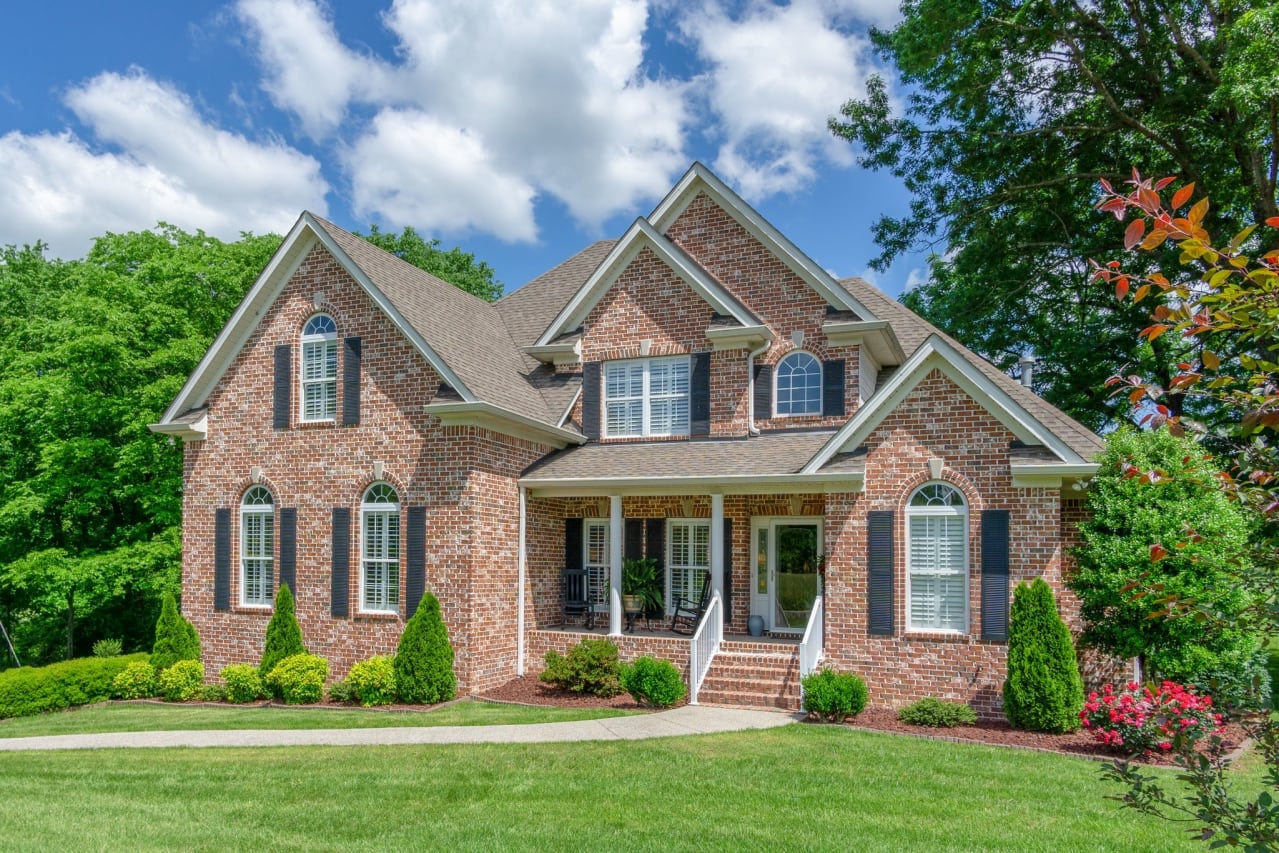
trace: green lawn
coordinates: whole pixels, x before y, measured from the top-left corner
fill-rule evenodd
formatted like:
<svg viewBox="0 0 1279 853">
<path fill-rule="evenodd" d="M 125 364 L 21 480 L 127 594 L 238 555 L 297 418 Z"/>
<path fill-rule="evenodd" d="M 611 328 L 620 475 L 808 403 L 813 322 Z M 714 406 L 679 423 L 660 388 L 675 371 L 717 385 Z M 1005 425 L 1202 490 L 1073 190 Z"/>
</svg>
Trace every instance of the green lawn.
<svg viewBox="0 0 1279 853">
<path fill-rule="evenodd" d="M 116 750 L 0 754 L 0 835 L 6 850 L 90 849 L 507 850 L 871 850 L 1165 851 L 1205 849 L 1186 840 L 1180 828 L 1125 811 L 1108 799 L 1095 762 L 1050 754 L 949 743 L 830 727 L 795 725 L 776 730 L 629 742 L 345 748 Z"/>
<path fill-rule="evenodd" d="M 100 705 L 34 716 L 0 720 L 0 738 L 89 733 L 176 730 L 210 730 L 352 728 L 412 726 L 464 726 L 558 722 L 620 716 L 631 712 L 608 709 L 572 709 L 515 705 L 465 700 L 427 712 L 393 712 L 357 709 L 209 706 L 140 704 Z"/>
</svg>

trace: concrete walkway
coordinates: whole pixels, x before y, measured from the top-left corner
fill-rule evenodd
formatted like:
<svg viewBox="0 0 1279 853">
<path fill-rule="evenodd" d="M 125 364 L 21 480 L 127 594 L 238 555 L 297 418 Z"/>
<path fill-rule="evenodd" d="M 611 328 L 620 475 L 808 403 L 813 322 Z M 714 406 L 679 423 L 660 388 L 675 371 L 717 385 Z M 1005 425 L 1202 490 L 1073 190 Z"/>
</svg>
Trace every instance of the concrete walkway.
<svg viewBox="0 0 1279 853">
<path fill-rule="evenodd" d="M 582 721 L 517 725 L 366 728 L 354 729 L 159 731 L 44 736 L 0 739 L 0 751 L 130 748 L 304 746 L 348 746 L 477 743 L 526 743 L 640 739 L 774 728 L 794 722 L 798 717 L 784 712 L 729 707 L 698 705 L 658 713 Z"/>
</svg>

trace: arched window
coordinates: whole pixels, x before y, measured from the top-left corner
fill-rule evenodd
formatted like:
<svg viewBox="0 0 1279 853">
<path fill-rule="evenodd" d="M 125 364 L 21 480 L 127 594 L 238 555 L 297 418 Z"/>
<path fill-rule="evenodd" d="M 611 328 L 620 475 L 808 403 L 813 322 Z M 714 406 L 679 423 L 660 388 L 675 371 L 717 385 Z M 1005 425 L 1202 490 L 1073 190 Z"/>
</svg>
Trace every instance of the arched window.
<svg viewBox="0 0 1279 853">
<path fill-rule="evenodd" d="M 242 499 L 240 515 L 240 576 L 241 604 L 251 606 L 271 606 L 273 601 L 274 505 L 273 498 L 269 490 L 256 484 L 246 491 Z"/>
<path fill-rule="evenodd" d="M 776 416 L 818 415 L 822 414 L 822 367 L 820 362 L 808 352 L 796 351 L 784 357 L 776 367 L 776 381 L 775 410 Z"/>
<path fill-rule="evenodd" d="M 375 483 L 364 492 L 361 508 L 361 558 L 360 601 L 362 611 L 397 612 L 399 603 L 400 574 L 399 569 L 400 545 L 400 510 L 397 492 L 388 483 Z"/>
<path fill-rule="evenodd" d="M 301 362 L 301 380 L 302 422 L 335 420 L 337 405 L 337 341 L 336 326 L 332 318 L 325 314 L 317 314 L 309 319 L 304 326 L 301 338 L 302 355 Z"/>
<path fill-rule="evenodd" d="M 962 494 L 948 483 L 927 483 L 911 494 L 906 510 L 908 530 L 907 579 L 908 621 L 909 630 L 921 631 L 966 632 L 968 617 L 968 510 Z"/>
</svg>

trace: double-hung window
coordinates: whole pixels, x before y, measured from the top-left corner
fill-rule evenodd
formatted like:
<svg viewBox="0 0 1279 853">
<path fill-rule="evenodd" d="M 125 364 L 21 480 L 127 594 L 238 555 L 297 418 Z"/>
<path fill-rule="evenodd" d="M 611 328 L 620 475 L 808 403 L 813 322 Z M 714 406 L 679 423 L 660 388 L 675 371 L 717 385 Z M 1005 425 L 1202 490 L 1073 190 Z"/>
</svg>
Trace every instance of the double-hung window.
<svg viewBox="0 0 1279 853">
<path fill-rule="evenodd" d="M 305 324 L 301 338 L 301 397 L 302 405 L 301 420 L 305 422 L 335 420 L 337 407 L 337 341 L 336 326 L 330 315 L 318 314 L 310 318 Z"/>
<path fill-rule="evenodd" d="M 273 599 L 272 589 L 274 541 L 274 503 L 270 491 L 263 486 L 255 485 L 244 494 L 241 505 L 240 518 L 241 604 L 249 606 L 271 606 Z"/>
<path fill-rule="evenodd" d="M 690 389 L 689 378 L 690 361 L 687 356 L 606 362 L 604 368 L 605 437 L 680 436 L 689 434 Z"/>
<path fill-rule="evenodd" d="M 388 483 L 375 483 L 366 490 L 361 507 L 361 560 L 360 595 L 361 609 L 366 612 L 394 612 L 398 611 L 400 580 L 400 510 L 397 493 Z"/>
<path fill-rule="evenodd" d="M 587 519 L 584 524 L 583 542 L 584 552 L 583 566 L 587 569 L 588 597 L 596 610 L 607 611 L 609 606 L 610 566 L 610 527 L 608 521 Z"/>
<path fill-rule="evenodd" d="M 968 511 L 963 498 L 958 490 L 944 483 L 929 483 L 915 491 L 908 502 L 906 511 L 908 530 L 908 591 L 909 629 L 916 631 L 966 632 L 968 608 Z"/>
<path fill-rule="evenodd" d="M 669 612 L 673 612 L 675 601 L 682 599 L 699 601 L 703 586 L 710 574 L 710 523 L 705 520 L 670 520 L 667 531 L 668 553 L 667 558 L 669 585 L 667 600 Z"/>
</svg>

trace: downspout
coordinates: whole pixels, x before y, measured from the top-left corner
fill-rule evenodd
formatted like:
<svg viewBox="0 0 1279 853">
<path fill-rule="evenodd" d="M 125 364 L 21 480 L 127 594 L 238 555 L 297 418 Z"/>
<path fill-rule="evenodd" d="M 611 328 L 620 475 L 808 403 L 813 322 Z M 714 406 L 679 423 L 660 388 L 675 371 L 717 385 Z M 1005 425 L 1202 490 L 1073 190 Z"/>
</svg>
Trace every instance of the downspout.
<svg viewBox="0 0 1279 853">
<path fill-rule="evenodd" d="M 758 348 L 748 353 L 746 357 L 746 361 L 748 376 L 748 435 L 757 437 L 760 433 L 755 425 L 754 418 L 755 379 L 753 367 L 755 358 L 768 350 L 771 342 L 767 341 Z"/>
<path fill-rule="evenodd" d="M 526 575 L 526 490 L 525 486 L 519 486 L 519 508 L 517 565 L 518 569 L 517 592 L 518 597 L 517 612 L 517 677 L 523 677 L 525 673 L 525 597 Z"/>
</svg>

